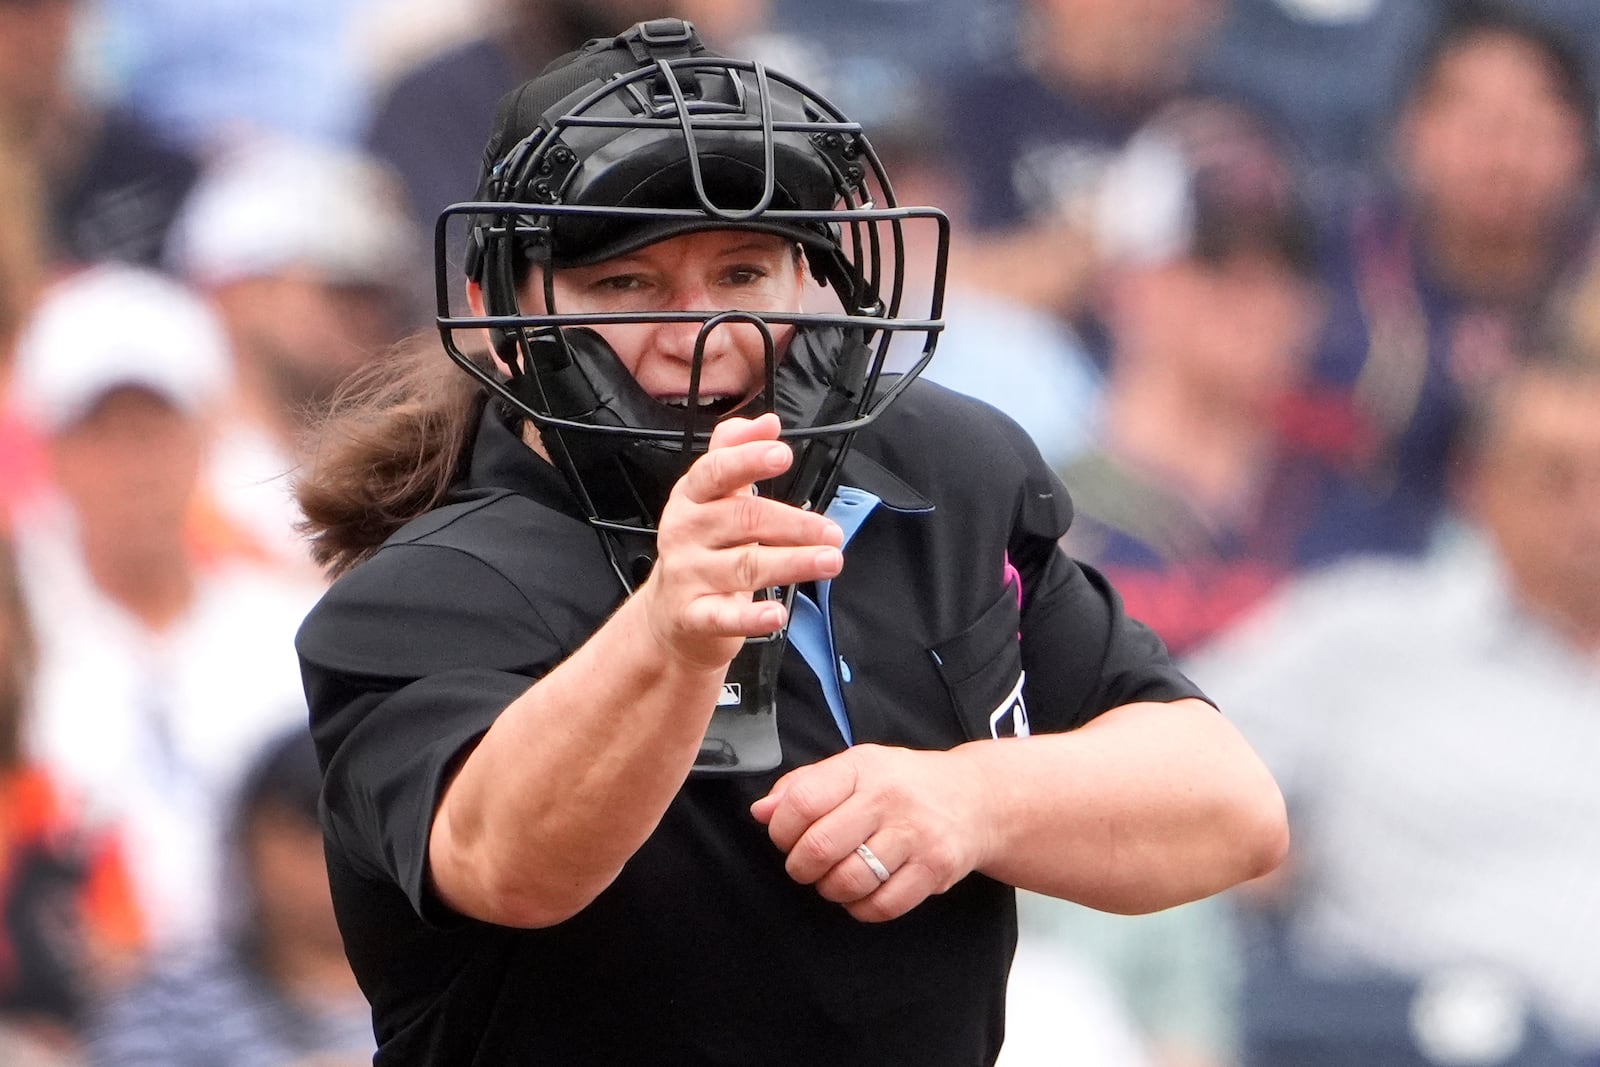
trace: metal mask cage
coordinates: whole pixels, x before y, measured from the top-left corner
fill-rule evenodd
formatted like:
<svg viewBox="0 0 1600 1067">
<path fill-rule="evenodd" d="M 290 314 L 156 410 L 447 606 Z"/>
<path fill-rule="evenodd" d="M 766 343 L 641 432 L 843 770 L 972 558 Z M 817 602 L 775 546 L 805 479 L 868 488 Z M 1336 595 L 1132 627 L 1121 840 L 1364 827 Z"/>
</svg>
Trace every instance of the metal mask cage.
<svg viewBox="0 0 1600 1067">
<path fill-rule="evenodd" d="M 896 206 L 888 175 L 860 127 L 804 86 L 753 61 L 695 57 L 659 60 L 605 81 L 510 149 L 495 170 L 488 191 L 501 197 L 453 205 L 442 212 L 435 229 L 437 327 L 448 355 L 492 393 L 534 423 L 601 538 L 625 589 L 633 589 L 638 577 L 617 537 L 653 537 L 656 516 L 644 491 L 630 492 L 631 504 L 602 504 L 592 490 L 594 474 L 573 460 L 575 442 L 605 439 L 677 453 L 684 467 L 706 448 L 715 420 L 697 411 L 699 376 L 709 331 L 728 323 L 744 323 L 761 330 L 766 350 L 765 388 L 755 408 L 776 410 L 780 355 L 774 351 L 771 326 L 840 331 L 843 341 L 865 347 L 850 403 L 812 424 L 784 426 L 780 437 L 795 444 L 795 470 L 808 469 L 804 484 L 784 498 L 799 506 L 822 508 L 830 498 L 852 438 L 894 402 L 931 359 L 940 332 L 949 244 L 949 221 L 937 208 Z M 793 237 L 802 245 L 815 275 L 832 289 L 843 306 L 835 312 L 755 312 L 736 309 L 591 313 L 564 312 L 553 302 L 560 226 L 589 222 L 622 226 L 763 229 Z M 699 323 L 686 417 L 681 424 L 647 415 L 614 424 L 560 415 L 549 394 L 553 360 L 575 360 L 569 329 L 648 323 Z M 564 167 L 568 178 L 581 161 L 566 144 L 570 130 L 674 130 L 680 135 L 697 207 L 564 203 L 550 175 Z M 752 207 L 730 208 L 714 202 L 702 171 L 699 144 L 731 133 L 760 138 L 760 193 Z M 773 138 L 791 134 L 804 136 L 816 150 L 810 165 L 828 168 L 833 203 L 821 208 L 773 208 L 782 191 Z M 927 315 L 902 316 L 908 288 L 904 224 L 918 220 L 938 230 L 926 287 Z M 466 218 L 474 250 L 468 268 L 483 285 L 488 314 L 462 315 L 451 312 L 453 220 Z M 738 85 L 739 107 L 703 106 L 685 96 L 684 83 L 710 72 Z M 456 335 L 487 331 L 509 377 L 470 355 Z M 546 313 L 524 312 L 521 297 L 528 266 L 537 264 L 543 268 Z M 894 339 L 921 333 L 921 348 L 898 375 L 885 372 Z M 804 103 L 805 120 L 774 117 L 772 84 Z M 622 93 L 638 113 L 624 116 L 600 113 Z"/>
</svg>

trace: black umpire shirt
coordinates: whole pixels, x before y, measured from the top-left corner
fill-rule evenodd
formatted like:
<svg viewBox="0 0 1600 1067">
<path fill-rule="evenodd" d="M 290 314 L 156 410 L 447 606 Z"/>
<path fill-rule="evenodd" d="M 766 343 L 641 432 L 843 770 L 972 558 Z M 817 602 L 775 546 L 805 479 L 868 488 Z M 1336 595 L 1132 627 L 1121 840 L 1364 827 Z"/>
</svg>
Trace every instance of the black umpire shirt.
<svg viewBox="0 0 1600 1067">
<path fill-rule="evenodd" d="M 785 770 L 841 752 L 847 740 L 934 750 L 1002 734 L 1066 731 L 1121 703 L 1200 696 L 1148 629 L 1124 616 L 1117 595 L 1092 571 L 1072 563 L 1056 546 L 1072 515 L 1066 493 L 1022 431 L 991 408 L 921 381 L 857 438 L 842 481 L 878 501 L 854 535 L 826 599 L 835 671 L 815 671 L 791 646 L 780 675 L 779 716 L 785 766 L 765 776 L 690 779 L 618 879 L 579 915 L 548 929 L 514 930 L 458 916 L 434 897 L 425 874 L 430 822 L 448 771 L 514 698 L 583 643 L 619 603 L 619 585 L 557 471 L 525 447 L 491 408 L 480 425 L 468 474 L 445 505 L 403 528 L 372 558 L 337 581 L 305 623 L 297 641 L 325 780 L 325 825 L 333 898 L 352 964 L 373 1008 L 380 1064 L 866 1064 L 969 1065 L 993 1062 L 1002 1041 L 1004 988 L 1016 937 L 1013 890 L 977 873 L 890 923 L 864 924 L 785 875 L 784 857 L 747 810 Z M 831 715 L 822 674 L 847 720 Z"/>
</svg>

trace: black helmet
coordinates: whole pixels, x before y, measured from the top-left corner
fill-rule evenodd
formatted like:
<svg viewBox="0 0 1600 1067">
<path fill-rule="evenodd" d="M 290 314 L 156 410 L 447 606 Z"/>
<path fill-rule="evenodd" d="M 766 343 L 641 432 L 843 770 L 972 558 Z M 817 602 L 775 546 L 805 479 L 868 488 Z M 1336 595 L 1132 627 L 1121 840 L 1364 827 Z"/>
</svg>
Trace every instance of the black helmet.
<svg viewBox="0 0 1600 1067">
<path fill-rule="evenodd" d="M 755 62 L 721 57 L 706 49 L 688 22 L 662 18 L 595 42 L 559 60 L 500 101 L 476 201 L 447 208 L 436 229 L 438 325 L 450 356 L 533 423 L 604 542 L 624 588 L 634 587 L 654 554 L 653 529 L 671 486 L 708 442 L 715 417 L 698 411 L 696 394 L 708 331 L 730 321 L 755 326 L 766 341 L 767 371 L 763 392 L 736 414 L 776 411 L 798 456 L 789 473 L 762 490 L 798 506 L 825 508 L 852 435 L 875 419 L 927 362 L 939 331 L 949 223 L 937 209 L 896 207 L 888 177 L 860 128 L 812 90 Z M 677 234 L 725 227 L 775 233 L 799 244 L 815 279 L 835 293 L 841 308 L 832 313 L 660 312 L 601 315 L 562 314 L 550 281 L 555 270 L 603 261 Z M 643 321 L 700 323 L 687 408 L 660 403 L 639 386 L 591 325 Z M 916 217 L 938 228 L 937 261 L 925 267 L 924 316 L 900 318 L 906 278 L 903 224 Z M 466 274 L 482 286 L 487 314 L 483 318 L 450 314 L 452 221 L 468 220 Z M 501 368 L 487 368 L 461 351 L 454 332 L 489 329 Z M 905 331 L 923 335 L 917 356 L 900 376 L 884 373 L 890 342 Z M 543 268 L 547 314 L 525 314 L 518 293 L 534 264 Z M 775 352 L 771 324 L 796 326 L 787 352 Z"/>
</svg>

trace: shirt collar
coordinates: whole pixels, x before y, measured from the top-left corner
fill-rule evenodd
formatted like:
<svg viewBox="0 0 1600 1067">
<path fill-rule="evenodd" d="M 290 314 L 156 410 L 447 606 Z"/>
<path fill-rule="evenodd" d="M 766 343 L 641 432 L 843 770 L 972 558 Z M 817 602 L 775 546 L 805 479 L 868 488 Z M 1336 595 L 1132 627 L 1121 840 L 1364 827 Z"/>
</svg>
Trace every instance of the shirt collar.
<svg viewBox="0 0 1600 1067">
<path fill-rule="evenodd" d="M 840 484 L 852 486 L 866 491 L 876 497 L 883 506 L 898 512 L 917 513 L 933 512 L 935 506 L 923 493 L 907 484 L 897 475 L 858 449 L 851 449 L 841 465 Z"/>
<path fill-rule="evenodd" d="M 490 489 L 506 489 L 578 518 L 584 518 L 581 506 L 557 468 L 527 445 L 495 401 L 491 400 L 485 406 L 478 425 L 466 478 L 457 491 L 467 493 Z"/>
</svg>

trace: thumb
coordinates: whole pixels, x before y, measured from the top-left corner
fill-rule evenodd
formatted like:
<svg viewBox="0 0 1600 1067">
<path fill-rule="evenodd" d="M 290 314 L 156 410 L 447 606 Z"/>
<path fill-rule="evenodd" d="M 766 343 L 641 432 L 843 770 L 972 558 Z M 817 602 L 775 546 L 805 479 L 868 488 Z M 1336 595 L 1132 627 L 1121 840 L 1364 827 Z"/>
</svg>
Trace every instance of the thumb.
<svg viewBox="0 0 1600 1067">
<path fill-rule="evenodd" d="M 763 825 L 768 825 L 772 817 L 782 800 L 785 790 L 779 785 L 774 790 L 753 803 L 750 810 L 753 817 Z"/>
<path fill-rule="evenodd" d="M 723 420 L 713 427 L 709 447 L 715 449 L 760 440 L 777 440 L 781 432 L 781 422 L 775 413 L 768 412 L 751 419 L 734 417 Z"/>
</svg>

